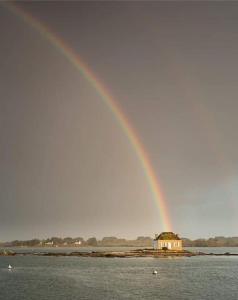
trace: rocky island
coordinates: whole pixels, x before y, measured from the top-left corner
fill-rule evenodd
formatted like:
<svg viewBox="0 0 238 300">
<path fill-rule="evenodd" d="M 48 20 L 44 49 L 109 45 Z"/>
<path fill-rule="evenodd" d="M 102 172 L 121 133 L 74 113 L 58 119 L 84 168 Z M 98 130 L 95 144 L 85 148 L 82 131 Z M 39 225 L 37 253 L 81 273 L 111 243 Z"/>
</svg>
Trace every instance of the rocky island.
<svg viewBox="0 0 238 300">
<path fill-rule="evenodd" d="M 179 251 L 171 250 L 156 250 L 147 248 L 149 249 L 140 249 L 124 251 L 76 251 L 68 253 L 66 252 L 43 252 L 45 251 L 39 252 L 15 252 L 11 250 L 5 250 L 0 252 L 0 256 L 30 256 L 28 255 L 35 256 L 43 256 L 60 257 L 64 256 L 69 257 L 93 257 L 116 258 L 143 258 L 147 257 L 154 258 L 182 257 L 205 256 L 238 256 L 238 254 L 226 252 L 227 253 L 219 253 L 221 254 L 214 253 L 194 252 L 186 250 L 177 250 Z"/>
<path fill-rule="evenodd" d="M 13 248 L 11 243 L 8 248 L 15 250 L 0 250 L 0 256 L 12 256 L 19 255 L 24 256 L 28 255 L 41 256 L 64 256 L 87 257 L 129 258 L 138 257 L 164 258 L 169 257 L 180 257 L 205 256 L 209 255 L 218 256 L 238 256 L 238 253 L 206 253 L 198 251 L 189 251 L 183 248 L 183 240 L 176 234 L 172 232 L 163 232 L 159 234 L 156 234 L 153 241 L 141 237 L 136 240 L 139 241 L 146 241 L 146 243 L 153 244 L 153 248 L 138 245 L 137 249 L 130 250 L 125 248 L 127 250 L 112 250 L 84 251 L 74 251 L 70 252 L 61 250 L 43 250 L 45 245 L 51 248 L 62 246 L 68 246 L 68 242 L 72 242 L 71 238 L 65 238 L 64 240 L 57 238 L 52 238 L 51 240 L 47 240 L 43 243 L 40 243 L 40 249 L 36 250 L 32 245 L 36 242 L 39 243 L 39 240 L 32 240 L 27 244 L 28 248 L 33 247 L 33 249 L 29 251 L 29 249 L 24 253 L 21 247 L 21 251 L 18 252 Z M 77 238 L 73 240 L 73 245 L 82 248 L 83 240 L 82 238 Z M 94 247 L 98 244 L 95 238 L 90 238 L 85 246 Z M 113 237 L 109 238 L 103 238 L 104 242 L 111 242 L 117 240 L 116 238 Z M 22 247 L 21 243 L 17 243 L 18 246 Z"/>
</svg>

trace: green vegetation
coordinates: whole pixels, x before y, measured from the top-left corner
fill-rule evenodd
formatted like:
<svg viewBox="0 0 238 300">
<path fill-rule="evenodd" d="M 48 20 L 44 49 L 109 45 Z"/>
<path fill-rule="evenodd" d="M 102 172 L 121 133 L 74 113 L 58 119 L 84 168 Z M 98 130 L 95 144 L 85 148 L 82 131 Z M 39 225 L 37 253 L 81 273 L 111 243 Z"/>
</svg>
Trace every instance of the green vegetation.
<svg viewBox="0 0 238 300">
<path fill-rule="evenodd" d="M 23 241 L 21 240 L 15 240 L 10 242 L 2 243 L 2 247 L 50 247 L 54 246 L 61 247 L 76 247 L 89 246 L 93 247 L 98 246 L 104 247 L 108 246 L 109 247 L 114 246 L 118 247 L 123 246 L 147 247 L 151 247 L 152 243 L 152 239 L 149 237 L 145 237 L 141 236 L 134 240 L 129 240 L 113 237 L 105 237 L 101 240 L 98 240 L 94 237 L 88 238 L 90 239 L 85 240 L 81 237 L 72 238 L 70 237 L 62 238 L 58 237 L 54 237 L 41 240 L 37 239 L 27 240 Z"/>
<path fill-rule="evenodd" d="M 238 237 L 227 237 L 220 236 L 216 237 L 207 239 L 199 239 L 193 240 L 183 238 L 183 246 L 186 247 L 238 247 Z"/>
<path fill-rule="evenodd" d="M 89 238 L 86 243 L 88 246 L 98 246 L 98 243 L 95 237 L 91 237 L 93 238 Z"/>
<path fill-rule="evenodd" d="M 158 235 L 156 239 L 159 240 L 180 240 L 180 239 L 177 234 L 176 234 L 172 232 L 163 232 L 159 235 Z"/>
<path fill-rule="evenodd" d="M 86 240 L 81 237 L 74 237 L 76 238 L 68 237 L 62 238 L 58 237 L 54 237 L 41 240 L 39 239 L 34 239 L 22 241 L 20 240 L 16 240 L 9 242 L 1 242 L 0 247 L 54 247 L 83 247 L 88 246 L 93 247 L 97 246 L 106 247 L 119 247 L 124 246 L 133 247 L 152 247 L 152 243 L 153 239 L 149 237 L 145 237 L 141 236 L 134 240 L 127 240 L 122 238 L 112 237 L 105 237 L 101 240 L 97 240 L 94 236 Z M 201 239 L 191 240 L 186 238 L 182 238 L 183 247 L 238 247 L 238 237 L 227 237 L 220 236 L 212 238 L 206 239 Z M 161 233 L 161 239 L 179 239 L 177 235 L 168 233 Z"/>
</svg>

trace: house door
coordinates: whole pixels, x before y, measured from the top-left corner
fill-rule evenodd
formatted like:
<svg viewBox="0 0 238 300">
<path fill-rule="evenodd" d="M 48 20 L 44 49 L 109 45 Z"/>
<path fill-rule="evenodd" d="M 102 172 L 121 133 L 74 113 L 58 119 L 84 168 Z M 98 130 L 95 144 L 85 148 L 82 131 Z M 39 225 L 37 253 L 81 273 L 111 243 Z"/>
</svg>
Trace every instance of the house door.
<svg viewBox="0 0 238 300">
<path fill-rule="evenodd" d="M 168 242 L 168 249 L 171 249 L 171 242 Z"/>
</svg>

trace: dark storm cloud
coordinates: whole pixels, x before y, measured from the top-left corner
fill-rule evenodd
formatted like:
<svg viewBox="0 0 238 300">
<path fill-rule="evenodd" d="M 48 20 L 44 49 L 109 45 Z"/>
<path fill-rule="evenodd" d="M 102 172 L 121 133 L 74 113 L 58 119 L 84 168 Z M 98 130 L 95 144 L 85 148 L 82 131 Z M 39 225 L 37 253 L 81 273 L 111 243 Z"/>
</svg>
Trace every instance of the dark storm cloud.
<svg viewBox="0 0 238 300">
<path fill-rule="evenodd" d="M 166 196 L 169 209 L 175 231 L 191 237 L 213 234 L 236 235 L 237 217 L 237 135 L 237 69 L 238 4 L 234 2 L 227 3 L 127 2 L 43 2 L 18 4 L 54 31 L 82 57 L 111 91 L 136 129 L 149 154 Z M 154 233 L 161 230 L 158 211 L 154 204 L 141 167 L 127 139 L 115 120 L 94 89 L 59 52 L 34 30 L 4 8 L 0 6 L 0 80 L 1 84 L 0 99 L 0 178 L 1 182 L 0 197 L 0 239 L 60 234 L 64 235 L 112 235 L 131 236 Z"/>
</svg>

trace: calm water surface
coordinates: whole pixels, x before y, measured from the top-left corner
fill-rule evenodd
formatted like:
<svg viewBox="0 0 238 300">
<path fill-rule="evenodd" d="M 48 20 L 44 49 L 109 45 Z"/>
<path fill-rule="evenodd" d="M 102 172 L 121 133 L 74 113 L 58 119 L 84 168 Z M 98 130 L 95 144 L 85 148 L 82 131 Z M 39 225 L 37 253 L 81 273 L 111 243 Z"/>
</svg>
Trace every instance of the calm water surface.
<svg viewBox="0 0 238 300">
<path fill-rule="evenodd" d="M 41 300 L 52 299 L 58 300 L 83 299 L 159 299 L 163 300 L 172 299 L 179 299 L 184 300 L 189 299 L 201 300 L 205 299 L 228 300 L 238 300 L 238 257 L 204 257 L 155 259 L 151 258 L 91 258 L 69 257 L 47 257 L 18 256 L 14 257 L 0 257 L 0 299 L 8 300 L 17 299 Z M 223 248 L 223 252 L 238 252 L 238 248 Z M 211 253 L 220 248 L 205 248 Z M 14 267 L 12 271 L 8 271 L 7 267 L 9 263 Z M 154 269 L 158 270 L 158 276 L 151 275 Z"/>
</svg>

